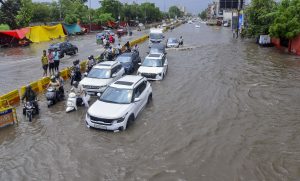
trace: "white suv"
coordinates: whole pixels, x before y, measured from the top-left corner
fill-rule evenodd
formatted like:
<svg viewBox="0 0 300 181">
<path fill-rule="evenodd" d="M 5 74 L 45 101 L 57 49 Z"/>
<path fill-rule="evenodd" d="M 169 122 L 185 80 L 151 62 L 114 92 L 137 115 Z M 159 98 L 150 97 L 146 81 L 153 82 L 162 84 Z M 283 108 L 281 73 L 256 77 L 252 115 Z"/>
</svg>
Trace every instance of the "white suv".
<svg viewBox="0 0 300 181">
<path fill-rule="evenodd" d="M 108 130 L 125 130 L 136 118 L 146 105 L 146 104 L 152 100 L 152 89 L 151 85 L 147 80 L 147 79 L 141 76 L 127 75 L 118 80 L 107 87 L 107 88 L 97 101 L 88 109 L 86 116 L 86 121 L 87 127 L 91 127 Z"/>
<path fill-rule="evenodd" d="M 124 69 L 120 63 L 116 61 L 104 61 L 94 66 L 85 78 L 82 80 L 80 82 L 85 90 L 89 95 L 95 95 L 98 93 L 103 93 L 106 88 L 106 87 L 114 81 L 119 79 L 120 78 L 125 74 L 125 70 Z"/>
<path fill-rule="evenodd" d="M 145 58 L 143 62 L 139 68 L 137 72 L 137 74 L 145 77 L 149 80 L 161 80 L 166 76 L 168 67 L 168 61 L 165 54 L 158 53 L 156 54 L 150 54 L 147 56 Z"/>
</svg>

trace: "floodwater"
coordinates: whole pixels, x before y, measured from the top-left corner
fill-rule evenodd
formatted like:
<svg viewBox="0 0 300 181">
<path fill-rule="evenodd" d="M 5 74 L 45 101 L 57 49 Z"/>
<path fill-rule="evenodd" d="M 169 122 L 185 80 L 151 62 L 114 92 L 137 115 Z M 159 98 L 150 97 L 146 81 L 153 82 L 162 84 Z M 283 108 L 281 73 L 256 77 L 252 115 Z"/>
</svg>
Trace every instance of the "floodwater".
<svg viewBox="0 0 300 181">
<path fill-rule="evenodd" d="M 40 99 L 41 114 L 29 123 L 19 114 L 19 125 L 1 129 L 0 136 L 0 180 L 113 180 L 150 180 L 241 181 L 297 181 L 300 177 L 300 81 L 300 57 L 285 54 L 278 51 L 274 48 L 261 48 L 249 41 L 232 39 L 231 30 L 224 28 L 208 27 L 204 25 L 196 29 L 194 25 L 186 24 L 166 34 L 167 37 L 183 35 L 185 46 L 191 48 L 187 50 L 169 50 L 167 55 L 169 62 L 169 70 L 165 80 L 158 82 L 152 82 L 153 90 L 153 101 L 140 115 L 134 124 L 127 131 L 115 133 L 92 129 L 88 129 L 83 121 L 86 110 L 82 107 L 79 111 L 66 114 L 63 102 L 47 109 L 43 94 Z M 145 43 L 140 49 L 142 56 L 145 56 L 147 44 Z"/>
</svg>

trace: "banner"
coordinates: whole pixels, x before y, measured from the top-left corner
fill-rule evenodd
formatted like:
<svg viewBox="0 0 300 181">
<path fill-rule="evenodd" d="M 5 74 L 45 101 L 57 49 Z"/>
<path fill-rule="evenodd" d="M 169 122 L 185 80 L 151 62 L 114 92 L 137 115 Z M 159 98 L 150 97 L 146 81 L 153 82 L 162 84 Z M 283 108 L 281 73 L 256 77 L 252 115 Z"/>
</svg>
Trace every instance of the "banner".
<svg viewBox="0 0 300 181">
<path fill-rule="evenodd" d="M 0 110 L 0 127 L 3 127 L 14 124 L 15 121 L 14 118 L 13 108 L 7 108 L 9 109 Z"/>
</svg>

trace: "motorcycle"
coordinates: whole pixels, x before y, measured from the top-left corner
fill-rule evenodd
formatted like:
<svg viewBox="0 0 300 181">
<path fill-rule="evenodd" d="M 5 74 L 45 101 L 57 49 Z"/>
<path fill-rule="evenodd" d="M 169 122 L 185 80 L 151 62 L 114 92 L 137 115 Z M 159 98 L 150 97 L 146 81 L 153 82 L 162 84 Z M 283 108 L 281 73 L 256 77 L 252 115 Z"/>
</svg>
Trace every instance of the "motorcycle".
<svg viewBox="0 0 300 181">
<path fill-rule="evenodd" d="M 63 95 L 61 95 L 60 91 L 55 89 L 54 87 L 50 87 L 47 89 L 46 96 L 47 102 L 47 106 L 50 107 L 50 106 L 55 104 L 59 101 L 63 99 Z"/>
<path fill-rule="evenodd" d="M 23 116 L 24 114 L 29 121 L 30 123 L 32 120 L 33 116 L 39 114 L 38 108 L 35 106 L 34 101 L 28 101 L 30 102 L 26 102 L 23 107 Z"/>
<path fill-rule="evenodd" d="M 74 92 L 73 92 L 69 93 L 69 94 L 66 107 L 66 113 L 69 113 L 70 112 L 78 109 L 78 106 L 84 106 L 84 104 L 82 98 L 77 96 Z M 88 101 L 90 100 L 90 96 L 88 95 L 85 96 L 87 100 Z"/>
<path fill-rule="evenodd" d="M 80 82 L 82 78 L 82 76 L 80 70 L 79 64 L 79 60 L 75 60 L 74 62 L 73 60 L 73 68 L 72 66 L 70 73 L 71 71 L 70 75 L 71 74 L 70 76 L 71 80 L 71 86 L 73 85 L 73 81 L 75 81 Z"/>
</svg>

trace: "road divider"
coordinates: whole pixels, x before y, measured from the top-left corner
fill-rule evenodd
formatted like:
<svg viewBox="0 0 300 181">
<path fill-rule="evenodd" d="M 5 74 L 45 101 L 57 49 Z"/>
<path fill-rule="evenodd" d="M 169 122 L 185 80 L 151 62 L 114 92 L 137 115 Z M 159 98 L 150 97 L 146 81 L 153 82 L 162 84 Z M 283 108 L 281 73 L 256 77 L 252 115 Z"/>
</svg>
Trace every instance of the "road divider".
<svg viewBox="0 0 300 181">
<path fill-rule="evenodd" d="M 20 101 L 20 95 L 18 90 L 16 89 L 6 94 L 1 96 L 0 99 L 1 108 L 2 107 L 7 107 L 11 105 L 17 105 Z"/>
</svg>

